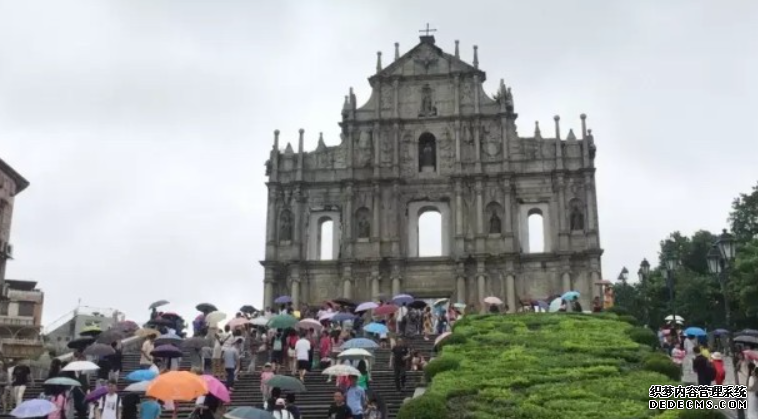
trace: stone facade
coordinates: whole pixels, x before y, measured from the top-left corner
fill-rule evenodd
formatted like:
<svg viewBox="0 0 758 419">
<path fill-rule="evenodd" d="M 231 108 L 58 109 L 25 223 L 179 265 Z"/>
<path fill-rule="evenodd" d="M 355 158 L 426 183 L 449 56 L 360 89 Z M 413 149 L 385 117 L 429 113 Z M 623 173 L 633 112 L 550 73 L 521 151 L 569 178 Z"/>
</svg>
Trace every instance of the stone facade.
<svg viewBox="0 0 758 419">
<path fill-rule="evenodd" d="M 15 196 L 29 186 L 29 182 L 20 175 L 9 165 L 0 158 L 0 290 L 4 290 L 4 284 L 7 261 L 12 258 L 12 247 L 10 240 L 11 225 L 14 201 Z"/>
<path fill-rule="evenodd" d="M 570 290 L 580 291 L 585 308 L 598 291 L 593 283 L 601 279 L 600 247 L 595 182 L 595 144 L 582 114 L 580 138 L 571 131 L 562 139 L 558 120 L 555 116 L 555 137 L 545 139 L 537 126 L 532 137 L 521 137 L 517 132 L 513 96 L 502 80 L 493 98 L 482 90 L 487 74 L 479 69 L 476 46 L 472 65 L 460 59 L 457 40 L 454 54 L 445 53 L 435 45 L 434 36 L 422 36 L 419 44 L 401 57 L 395 44 L 395 60 L 383 68 L 380 52 L 377 57 L 377 73 L 369 78 L 373 93 L 361 108 L 351 89 L 345 100 L 342 113 L 340 145 L 327 147 L 321 137 L 315 152 L 303 150 L 304 131 L 300 130 L 297 153 L 289 143 L 281 152 L 279 132 L 275 131 L 274 146 L 266 166 L 268 197 L 264 290 L 264 304 L 269 307 L 277 295 L 291 295 L 296 303 L 315 303 L 340 296 L 362 301 L 403 292 L 426 298 L 447 297 L 479 307 L 484 296 L 495 295 L 507 302 L 510 311 L 516 311 L 521 300 L 540 298 Z M 442 256 L 418 257 L 418 218 L 426 211 L 438 211 L 442 220 Z M 544 249 L 529 252 L 529 216 L 539 214 L 544 224 Z M 333 221 L 334 240 L 331 260 L 321 260 L 321 223 Z"/>
</svg>

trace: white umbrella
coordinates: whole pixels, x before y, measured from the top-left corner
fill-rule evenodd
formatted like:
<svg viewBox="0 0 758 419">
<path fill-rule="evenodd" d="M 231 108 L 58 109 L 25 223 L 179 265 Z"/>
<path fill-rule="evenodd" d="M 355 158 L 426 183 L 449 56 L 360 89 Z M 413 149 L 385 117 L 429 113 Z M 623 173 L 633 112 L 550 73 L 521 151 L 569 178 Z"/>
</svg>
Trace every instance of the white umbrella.
<svg viewBox="0 0 758 419">
<path fill-rule="evenodd" d="M 364 349 L 360 348 L 351 348 L 341 352 L 338 356 L 340 358 L 353 357 L 362 358 L 366 358 L 373 357 L 373 354 Z"/>
<path fill-rule="evenodd" d="M 550 303 L 548 311 L 551 312 L 556 312 L 560 309 L 563 302 L 563 301 L 560 297 L 555 299 Z"/>
<path fill-rule="evenodd" d="M 301 320 L 297 323 L 297 327 L 301 329 L 310 329 L 312 328 L 316 330 L 320 330 L 324 327 L 317 320 L 309 318 Z"/>
<path fill-rule="evenodd" d="M 322 375 L 339 376 L 355 376 L 360 377 L 361 375 L 360 371 L 353 367 L 348 365 L 341 364 L 339 365 L 332 366 L 322 371 Z"/>
<path fill-rule="evenodd" d="M 668 322 L 674 321 L 674 318 L 676 318 L 676 322 L 681 323 L 685 322 L 684 321 L 684 320 L 681 316 L 675 315 L 677 316 L 672 315 L 668 315 L 664 320 Z"/>
<path fill-rule="evenodd" d="M 227 318 L 227 314 L 219 311 L 216 311 L 209 314 L 205 317 L 206 323 L 209 325 L 215 325 Z"/>
<path fill-rule="evenodd" d="M 329 320 L 337 314 L 338 313 L 327 313 L 322 315 L 319 319 L 320 322 L 323 321 Z"/>
<path fill-rule="evenodd" d="M 85 372 L 96 371 L 100 369 L 100 367 L 92 362 L 88 361 L 75 361 L 66 365 L 61 371 Z"/>
<path fill-rule="evenodd" d="M 503 302 L 500 298 L 493 296 L 488 296 L 490 297 L 486 297 L 484 300 L 485 303 L 491 305 L 501 305 L 504 303 Z"/>
<path fill-rule="evenodd" d="M 147 391 L 147 387 L 150 385 L 151 381 L 141 381 L 139 382 L 133 383 L 128 386 L 124 389 L 124 391 L 131 392 L 145 392 Z"/>
<path fill-rule="evenodd" d="M 261 317 L 257 317 L 250 320 L 249 323 L 255 326 L 263 326 L 263 327 L 267 326 L 269 319 L 263 316 L 259 316 Z"/>
</svg>

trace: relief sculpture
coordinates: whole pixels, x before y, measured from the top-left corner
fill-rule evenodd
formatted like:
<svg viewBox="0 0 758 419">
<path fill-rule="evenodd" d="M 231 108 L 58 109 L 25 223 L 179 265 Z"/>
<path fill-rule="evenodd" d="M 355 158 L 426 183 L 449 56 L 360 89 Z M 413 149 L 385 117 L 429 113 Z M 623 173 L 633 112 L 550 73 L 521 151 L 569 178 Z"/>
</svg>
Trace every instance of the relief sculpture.
<svg viewBox="0 0 758 419">
<path fill-rule="evenodd" d="M 356 153 L 355 157 L 356 167 L 369 167 L 372 159 L 372 148 L 371 133 L 368 131 L 361 131 L 357 142 L 357 146 L 355 152 Z"/>
<path fill-rule="evenodd" d="M 380 132 L 378 141 L 380 141 L 380 149 L 381 153 L 380 158 L 382 165 L 387 166 L 391 165 L 393 160 L 392 151 L 393 133 L 386 130 Z"/>
<path fill-rule="evenodd" d="M 439 153 L 438 160 L 438 164 L 441 172 L 452 172 L 454 158 L 453 145 L 454 140 L 450 129 L 446 128 L 438 143 Z"/>
<path fill-rule="evenodd" d="M 495 124 L 487 124 L 482 126 L 482 130 L 481 132 L 483 143 L 483 150 L 487 156 L 492 157 L 496 157 L 500 154 L 501 146 L 501 141 L 499 137 L 499 130 Z"/>
<path fill-rule="evenodd" d="M 390 110 L 394 107 L 393 98 L 394 100 L 393 88 L 390 86 L 383 86 L 381 92 L 381 109 L 386 110 Z"/>
</svg>

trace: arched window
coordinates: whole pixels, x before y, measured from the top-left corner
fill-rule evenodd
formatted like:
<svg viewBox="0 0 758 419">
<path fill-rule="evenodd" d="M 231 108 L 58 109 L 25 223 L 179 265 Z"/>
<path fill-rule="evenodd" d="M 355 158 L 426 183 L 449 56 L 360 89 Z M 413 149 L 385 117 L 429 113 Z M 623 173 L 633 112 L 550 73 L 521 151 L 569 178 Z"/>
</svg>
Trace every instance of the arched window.
<svg viewBox="0 0 758 419">
<path fill-rule="evenodd" d="M 334 222 L 329 218 L 326 217 L 319 220 L 319 226 L 318 249 L 319 260 L 333 260 L 334 258 L 333 246 L 334 228 Z"/>
<path fill-rule="evenodd" d="M 418 257 L 433 257 L 442 256 L 443 247 L 442 224 L 442 214 L 435 208 L 424 208 L 419 212 L 418 225 Z"/>
<path fill-rule="evenodd" d="M 436 139 L 434 135 L 428 132 L 424 132 L 419 138 L 418 143 L 419 168 L 419 172 L 435 172 L 437 167 L 437 158 Z"/>
<path fill-rule="evenodd" d="M 538 209 L 529 210 L 527 221 L 528 227 L 528 253 L 545 253 L 545 243 L 544 220 L 542 212 Z"/>
</svg>

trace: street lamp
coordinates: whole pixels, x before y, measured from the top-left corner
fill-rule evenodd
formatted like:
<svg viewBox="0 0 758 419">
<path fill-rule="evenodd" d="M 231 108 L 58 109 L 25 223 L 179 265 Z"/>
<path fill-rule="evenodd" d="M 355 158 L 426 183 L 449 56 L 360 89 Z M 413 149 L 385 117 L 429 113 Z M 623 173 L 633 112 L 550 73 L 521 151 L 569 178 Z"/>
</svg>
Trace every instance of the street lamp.
<svg viewBox="0 0 758 419">
<path fill-rule="evenodd" d="M 626 267 L 623 267 L 623 268 L 619 275 L 618 280 L 619 280 L 624 284 L 625 284 L 626 286 L 629 275 L 629 272 Z"/>
<path fill-rule="evenodd" d="M 644 276 L 646 278 L 650 271 L 650 264 L 646 259 L 642 259 L 644 260 L 640 263 L 640 271 Z"/>
<path fill-rule="evenodd" d="M 649 323 L 649 319 L 647 295 L 646 290 L 647 280 L 650 270 L 650 266 L 649 262 L 645 259 L 643 259 L 637 272 L 642 294 L 642 299 L 644 318 L 643 320 L 646 327 Z"/>
<path fill-rule="evenodd" d="M 731 318 L 729 300 L 727 293 L 727 285 L 729 278 L 729 269 L 730 263 L 736 258 L 736 246 L 732 235 L 724 229 L 706 256 L 709 271 L 717 277 L 719 281 L 724 301 L 726 328 L 730 331 L 728 336 L 734 376 L 735 378 L 735 384 L 739 386 L 739 381 L 737 353 L 733 337 L 734 326 L 731 322 Z M 741 409 L 737 409 L 737 415 L 739 419 L 745 419 L 745 412 Z"/>
<path fill-rule="evenodd" d="M 669 301 L 673 319 L 674 327 L 674 332 L 676 329 L 677 321 L 674 296 L 674 272 L 679 265 L 679 261 L 676 254 L 672 248 L 674 244 L 672 241 L 669 241 L 662 256 L 666 271 L 666 282 L 669 293 Z"/>
</svg>

